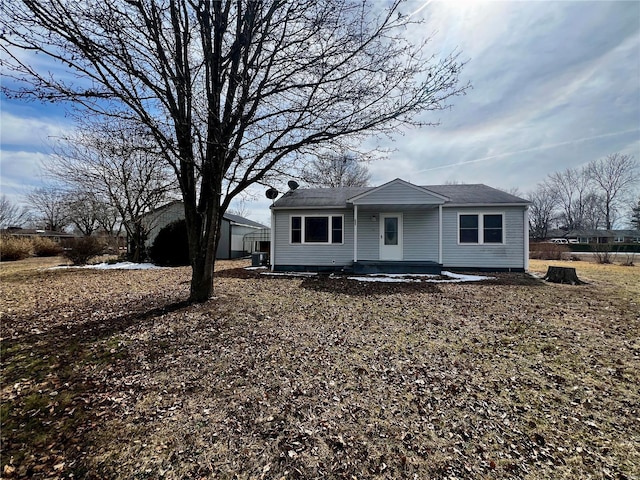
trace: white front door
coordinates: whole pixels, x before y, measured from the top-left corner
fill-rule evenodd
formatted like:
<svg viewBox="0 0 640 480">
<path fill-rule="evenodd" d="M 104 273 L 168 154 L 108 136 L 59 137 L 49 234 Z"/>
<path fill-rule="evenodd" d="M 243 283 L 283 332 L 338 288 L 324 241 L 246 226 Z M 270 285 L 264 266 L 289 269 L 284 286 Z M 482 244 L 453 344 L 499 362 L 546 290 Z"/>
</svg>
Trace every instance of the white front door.
<svg viewBox="0 0 640 480">
<path fill-rule="evenodd" d="M 384 213 L 380 215 L 380 241 L 379 260 L 402 260 L 403 256 L 403 250 L 402 243 L 403 239 L 402 230 L 402 214 L 393 213 Z"/>
</svg>

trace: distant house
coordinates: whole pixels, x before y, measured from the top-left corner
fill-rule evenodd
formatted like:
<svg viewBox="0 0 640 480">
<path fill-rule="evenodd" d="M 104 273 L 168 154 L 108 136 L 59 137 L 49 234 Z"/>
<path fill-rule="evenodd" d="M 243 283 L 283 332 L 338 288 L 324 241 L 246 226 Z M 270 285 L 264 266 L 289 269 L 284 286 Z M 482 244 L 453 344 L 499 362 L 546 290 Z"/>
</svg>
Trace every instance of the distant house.
<svg viewBox="0 0 640 480">
<path fill-rule="evenodd" d="M 37 238 L 47 238 L 59 244 L 63 244 L 67 241 L 76 238 L 76 235 L 69 233 L 59 231 L 55 231 L 39 229 L 25 229 L 18 227 L 10 227 L 1 231 L 2 235 L 8 235 L 21 238 L 26 238 L 30 239 Z"/>
<path fill-rule="evenodd" d="M 274 270 L 309 270 L 314 271 L 351 270 L 355 272 L 439 273 L 442 268 L 464 270 L 504 270 L 523 271 L 528 268 L 528 201 L 485 185 L 446 185 L 416 186 L 399 178 L 378 187 L 352 188 L 298 189 L 287 192 L 272 205 L 271 264 Z"/>
<path fill-rule="evenodd" d="M 245 242 L 245 235 L 252 234 L 269 228 L 261 224 L 237 215 L 225 213 L 222 220 L 219 244 L 216 255 L 216 259 L 230 259 L 245 256 L 259 250 L 260 244 L 253 242 Z M 170 223 L 184 219 L 184 206 L 182 201 L 174 201 L 152 211 L 144 216 L 144 222 L 150 230 L 144 246 L 150 248 L 159 232 Z M 269 248 L 263 245 L 262 248 Z"/>
<path fill-rule="evenodd" d="M 622 230 L 590 229 L 579 229 L 577 230 L 550 230 L 548 234 L 550 238 L 565 238 L 571 243 L 594 244 L 621 243 L 640 243 L 640 230 Z"/>
</svg>

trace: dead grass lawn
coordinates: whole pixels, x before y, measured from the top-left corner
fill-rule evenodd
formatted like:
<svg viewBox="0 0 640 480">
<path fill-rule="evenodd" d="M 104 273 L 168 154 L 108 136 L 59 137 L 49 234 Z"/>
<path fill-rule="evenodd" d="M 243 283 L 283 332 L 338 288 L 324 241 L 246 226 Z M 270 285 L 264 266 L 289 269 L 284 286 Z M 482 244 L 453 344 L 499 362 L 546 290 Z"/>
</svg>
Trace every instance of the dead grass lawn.
<svg viewBox="0 0 640 480">
<path fill-rule="evenodd" d="M 42 270 L 46 259 L 0 265 L 0 312 L 2 324 L 2 470 L 5 478 L 240 478 L 421 478 L 632 479 L 640 477 L 640 268 L 573 263 L 586 286 L 550 285 L 521 274 L 499 275 L 495 281 L 465 284 L 363 284 L 340 278 L 269 278 L 241 269 L 242 262 L 220 262 L 216 286 L 217 298 L 201 306 L 183 303 L 188 291 L 189 269 L 151 271 Z M 548 262 L 531 261 L 531 271 L 545 273 Z"/>
</svg>

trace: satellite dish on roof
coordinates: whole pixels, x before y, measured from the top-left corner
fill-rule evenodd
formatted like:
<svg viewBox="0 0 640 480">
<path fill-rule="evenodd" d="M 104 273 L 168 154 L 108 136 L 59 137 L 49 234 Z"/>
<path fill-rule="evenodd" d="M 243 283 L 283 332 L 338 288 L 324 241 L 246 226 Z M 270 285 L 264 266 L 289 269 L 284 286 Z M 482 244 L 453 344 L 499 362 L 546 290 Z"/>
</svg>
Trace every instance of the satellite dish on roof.
<svg viewBox="0 0 640 480">
<path fill-rule="evenodd" d="M 267 198 L 273 200 L 278 196 L 279 192 L 274 188 L 270 188 L 266 190 L 265 194 Z"/>
<path fill-rule="evenodd" d="M 298 188 L 299 186 L 299 184 L 294 180 L 290 180 L 289 182 L 288 180 L 288 185 L 291 190 L 294 190 Z"/>
</svg>

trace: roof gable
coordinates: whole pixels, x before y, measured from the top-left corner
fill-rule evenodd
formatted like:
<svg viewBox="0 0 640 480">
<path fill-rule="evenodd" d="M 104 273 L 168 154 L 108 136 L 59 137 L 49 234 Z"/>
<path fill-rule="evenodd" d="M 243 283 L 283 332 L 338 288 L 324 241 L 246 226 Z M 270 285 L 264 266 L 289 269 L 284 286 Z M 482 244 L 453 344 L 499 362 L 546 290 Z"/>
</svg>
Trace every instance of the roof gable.
<svg viewBox="0 0 640 480">
<path fill-rule="evenodd" d="M 398 178 L 348 199 L 348 202 L 357 205 L 377 205 L 384 204 L 399 205 L 418 204 L 433 205 L 444 204 L 448 199 L 447 197 L 431 191 L 426 188 L 415 185 Z"/>
</svg>

